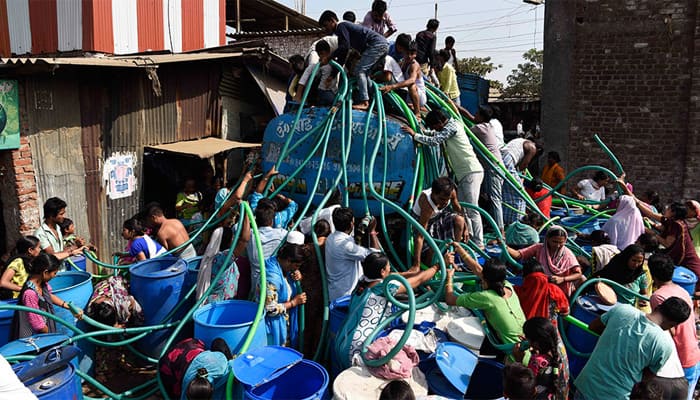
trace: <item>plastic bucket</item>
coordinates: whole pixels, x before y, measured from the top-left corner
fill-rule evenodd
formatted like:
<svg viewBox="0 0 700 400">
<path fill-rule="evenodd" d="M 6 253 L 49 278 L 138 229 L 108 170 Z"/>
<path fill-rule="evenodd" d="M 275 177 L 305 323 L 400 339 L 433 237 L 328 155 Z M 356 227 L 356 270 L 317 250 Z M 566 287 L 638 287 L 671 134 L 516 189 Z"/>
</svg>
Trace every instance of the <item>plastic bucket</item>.
<svg viewBox="0 0 700 400">
<path fill-rule="evenodd" d="M 194 313 L 194 338 L 202 340 L 208 348 L 214 339 L 219 337 L 225 340 L 233 354 L 239 353 L 241 347 L 255 318 L 258 306 L 255 302 L 240 300 L 229 300 L 205 305 Z M 267 346 L 267 336 L 264 321 L 261 321 L 253 337 L 249 350 Z"/>
<path fill-rule="evenodd" d="M 604 305 L 597 296 L 582 296 L 577 298 L 572 309 L 572 316 L 581 321 L 588 324 L 613 307 Z M 584 353 L 588 353 L 592 352 L 599 338 L 570 324 L 566 329 L 566 333 L 570 342 L 575 350 Z M 568 356 L 570 368 L 570 373 L 572 377 L 576 377 L 580 372 L 587 361 L 587 358 L 579 357 L 572 353 Z"/>
<path fill-rule="evenodd" d="M 698 278 L 692 271 L 684 267 L 680 266 L 676 266 L 673 274 L 672 281 L 680 286 L 688 292 L 692 299 L 693 295 L 694 297 L 696 283 Z"/>
<path fill-rule="evenodd" d="M 187 266 L 185 261 L 175 257 L 160 257 L 155 259 L 145 260 L 130 267 L 131 281 L 131 293 L 142 307 L 144 315 L 144 325 L 155 325 L 176 320 L 184 315 L 187 311 L 186 307 L 181 307 L 171 318 L 166 318 L 187 293 L 183 289 Z M 159 357 L 163 349 L 164 343 L 171 332 L 170 328 L 153 332 L 138 342 L 137 347 L 146 354 L 153 357 Z"/>
<path fill-rule="evenodd" d="M 72 270 L 74 271 L 63 271 L 58 273 L 49 283 L 52 288 L 54 294 L 64 301 L 71 302 L 76 306 L 82 309 L 86 307 L 93 291 L 92 278 L 91 274 L 86 272 Z M 75 326 L 77 321 L 70 311 L 60 307 L 54 306 L 54 314 L 58 317 L 66 321 L 71 322 Z M 61 333 L 70 337 L 75 333 L 60 323 L 56 323 L 57 333 Z"/>
<path fill-rule="evenodd" d="M 82 271 L 86 271 L 86 257 L 82 255 L 76 255 L 78 256 L 73 256 L 69 257 L 71 262 L 80 270 Z M 75 269 L 71 267 L 72 268 L 68 270 L 75 270 Z"/>
<path fill-rule="evenodd" d="M 246 387 L 244 398 L 256 400 L 289 399 L 299 400 L 314 399 L 325 399 L 327 394 L 327 389 L 329 381 L 329 376 L 326 370 L 322 366 L 315 362 L 310 360 L 301 360 L 275 379 L 256 387 Z"/>
<path fill-rule="evenodd" d="M 0 310 L 0 346 L 2 346 L 9 342 L 10 340 L 14 310 Z M 18 300 L 7 300 L 5 301 L 1 301 L 0 304 L 5 305 L 16 305 Z"/>
<path fill-rule="evenodd" d="M 187 271 L 185 277 L 184 286 L 186 291 L 190 290 L 192 286 L 196 285 L 199 269 L 200 263 L 203 257 L 201 255 L 196 257 L 190 258 L 185 260 L 187 267 Z"/>
<path fill-rule="evenodd" d="M 342 371 L 340 367 L 336 365 L 335 361 L 336 359 L 335 350 L 335 340 L 337 333 L 342 326 L 348 314 L 351 297 L 350 295 L 346 295 L 335 300 L 329 306 L 329 341 L 331 373 L 334 378 L 336 376 Z"/>
<path fill-rule="evenodd" d="M 50 351 L 46 353 L 39 354 L 35 359 L 17 364 L 12 367 L 14 371 L 22 381 L 22 382 L 38 399 L 49 400 L 83 399 L 81 380 L 75 373 L 75 368 L 68 358 L 62 359 L 65 353 L 53 353 Z M 46 354 L 58 354 L 58 356 L 52 356 Z M 58 351 L 66 351 L 65 347 Z"/>
</svg>

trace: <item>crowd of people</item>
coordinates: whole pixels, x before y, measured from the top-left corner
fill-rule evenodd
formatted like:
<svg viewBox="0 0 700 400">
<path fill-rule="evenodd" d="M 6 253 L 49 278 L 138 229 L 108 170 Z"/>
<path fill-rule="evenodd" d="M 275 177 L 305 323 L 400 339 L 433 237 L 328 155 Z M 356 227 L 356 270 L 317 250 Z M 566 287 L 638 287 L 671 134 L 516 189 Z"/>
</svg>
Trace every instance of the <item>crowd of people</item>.
<svg viewBox="0 0 700 400">
<path fill-rule="evenodd" d="M 359 25 L 353 12 L 345 12 L 342 21 L 329 9 L 318 20 L 327 35 L 314 43 L 305 56 L 292 56 L 286 110 L 293 110 L 310 84 L 310 103 L 330 107 L 337 93 L 337 73 L 329 63 L 333 59 L 358 80 L 354 108 L 367 111 L 371 94 L 369 79 L 382 83 L 381 92 L 400 91 L 423 128 L 402 128 L 417 144 L 437 147 L 449 168 L 418 195 L 409 213 L 423 229 L 415 231 L 412 241 L 413 258 L 405 271 L 397 273 L 377 231 L 378 219 L 366 216 L 361 221 L 353 210 L 342 205 L 342 192 L 337 188 L 313 224 L 310 215 L 301 215 L 296 201 L 281 194 L 266 195 L 274 190 L 278 170 L 261 171 L 259 165 L 245 164 L 238 186 L 232 183 L 203 194 L 193 179 L 186 179 L 174 202 L 175 218 L 169 218 L 161 205 L 151 204 L 123 223 L 122 236 L 127 242 L 125 250 L 116 254 L 125 265 L 170 253 L 185 260 L 203 254 L 197 281 L 197 299 L 207 293 L 206 303 L 238 298 L 264 301 L 267 344 L 300 347 L 299 306 L 307 306 L 302 353 L 312 358 L 320 341 L 323 307 L 350 295 L 350 313 L 337 334 L 333 351 L 340 369 L 363 364 L 361 351 L 367 337 L 395 310 L 386 295 L 403 296 L 409 289 L 388 277 L 398 273 L 415 290 L 436 277 L 441 261 L 447 266 L 443 299 L 447 305 L 481 311 L 499 344 L 486 340 L 480 351 L 504 362 L 504 397 L 514 399 L 692 398 L 700 372 L 694 297 L 672 281 L 674 269 L 682 265 L 700 276 L 700 202 L 673 202 L 663 209 L 654 190 L 636 195 L 624 175 L 615 179 L 602 171 L 568 186 L 559 153 L 549 151 L 541 176 L 522 179 L 523 172 L 543 154 L 542 144 L 521 136 L 506 142 L 497 110 L 485 104 L 474 116 L 460 105 L 456 74 L 459 68 L 453 37 L 446 37 L 444 50 L 436 51 L 438 21 L 432 18 L 414 38 L 402 32 L 391 45 L 386 39 L 398 31 L 383 0 L 376 0 Z M 56 306 L 71 309 L 80 320 L 84 313 L 53 294 L 50 282 L 68 259 L 95 247 L 77 235 L 74 223 L 66 217 L 67 203 L 53 196 L 43 204 L 44 221 L 34 234 L 20 238 L 0 277 L 0 296 L 52 315 Z M 199 340 L 190 339 L 177 343 L 158 365 L 170 395 L 189 398 L 209 397 L 221 391 L 231 355 L 226 345 L 217 340 L 208 351 Z M 582 372 L 574 379 L 570 376 L 566 349 L 558 330 L 559 316 L 569 315 L 572 295 L 589 278 L 602 278 L 619 284 L 616 306 L 589 324 L 589 329 L 601 336 Z M 552 209 L 552 197 L 568 193 L 595 209 L 614 208 L 615 212 L 600 229 L 578 237 L 591 243 L 590 257 L 574 254 L 567 245 L 575 237 L 565 227 L 550 224 L 541 239 L 540 232 Z M 129 280 L 114 276 L 97 283 L 84 314 L 101 324 L 120 328 L 143 323 L 143 309 L 129 293 Z M 483 234 L 490 228 L 476 209 L 464 205 L 483 205 L 495 223 L 492 234 L 503 239 L 505 254 L 522 264 L 522 283 L 514 286 L 507 278 L 512 267 L 494 257 L 481 265 L 467 249 L 469 243 L 482 251 L 488 244 Z M 477 154 L 463 122 L 438 109 L 426 110 L 426 80 L 439 85 L 461 116 L 475 124 L 470 131 L 488 152 Z M 18 310 L 13 320 L 12 338 L 57 331 L 55 321 L 40 314 Z M 198 252 L 187 229 L 215 211 L 224 217 Z M 474 273 L 481 290 L 456 294 L 455 272 Z M 253 210 L 258 237 L 254 241 L 248 216 L 236 213 L 241 202 L 247 202 Z M 405 384 L 399 381 L 386 386 L 384 396 L 409 396 Z M 429 244 L 426 235 L 452 249 L 440 254 Z M 515 179 L 509 182 L 491 164 L 501 165 Z M 539 208 L 527 210 L 524 193 L 528 193 Z M 234 245 L 232 260 L 225 265 L 227 251 Z M 260 273 L 265 270 L 266 286 L 260 287 Z M 316 80 L 310 77 L 320 63 Z M 300 229 L 289 231 L 298 219 Z M 324 300 L 322 286 L 329 288 Z"/>
</svg>

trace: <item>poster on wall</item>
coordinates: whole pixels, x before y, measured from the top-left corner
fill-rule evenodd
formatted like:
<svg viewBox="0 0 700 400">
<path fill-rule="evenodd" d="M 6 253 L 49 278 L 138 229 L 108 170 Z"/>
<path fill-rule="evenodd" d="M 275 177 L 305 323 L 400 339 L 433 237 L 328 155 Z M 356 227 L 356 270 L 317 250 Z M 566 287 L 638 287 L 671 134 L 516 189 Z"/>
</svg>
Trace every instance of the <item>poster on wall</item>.
<svg viewBox="0 0 700 400">
<path fill-rule="evenodd" d="M 19 103 L 18 96 L 18 84 L 16 80 L 0 80 L 0 150 L 17 149 L 20 147 Z"/>
<path fill-rule="evenodd" d="M 132 153 L 114 153 L 104 162 L 103 179 L 106 185 L 106 194 L 111 200 L 129 197 L 135 192 L 137 183 L 135 175 L 136 155 Z"/>
</svg>

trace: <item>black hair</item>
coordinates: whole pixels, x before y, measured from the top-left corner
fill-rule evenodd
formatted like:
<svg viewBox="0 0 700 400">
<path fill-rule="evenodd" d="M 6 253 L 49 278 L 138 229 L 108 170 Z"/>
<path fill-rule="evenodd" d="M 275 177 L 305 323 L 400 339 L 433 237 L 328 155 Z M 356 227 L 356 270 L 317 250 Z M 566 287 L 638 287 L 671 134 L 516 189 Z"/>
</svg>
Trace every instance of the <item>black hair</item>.
<svg viewBox="0 0 700 400">
<path fill-rule="evenodd" d="M 365 258 L 362 262 L 363 273 L 367 278 L 372 279 L 381 279 L 381 272 L 386 266 L 389 261 L 388 257 L 384 254 L 380 252 L 374 252 L 365 257 Z"/>
<path fill-rule="evenodd" d="M 561 362 L 557 348 L 559 339 L 557 329 L 549 319 L 541 317 L 533 317 L 525 322 L 523 326 L 523 333 L 527 339 L 531 344 L 535 342 L 539 345 L 540 354 L 548 354 L 551 358 L 551 364 L 553 367 L 553 375 L 557 376 L 560 372 L 557 367 Z M 551 386 L 549 392 L 552 393 L 561 393 L 563 388 L 557 387 L 563 382 L 555 377 L 549 380 Z"/>
<path fill-rule="evenodd" d="M 317 237 L 327 237 L 331 232 L 331 227 L 329 222 L 325 220 L 318 220 L 314 226 L 313 230 Z"/>
<path fill-rule="evenodd" d="M 499 296 L 503 297 L 505 294 L 505 287 L 504 283 L 506 276 L 506 266 L 501 261 L 491 257 L 484 265 L 482 275 L 484 280 L 487 284 L 489 289 L 495 291 Z"/>
<path fill-rule="evenodd" d="M 492 119 L 493 117 L 493 110 L 491 106 L 487 105 L 482 105 L 478 107 L 477 115 L 480 115 L 482 120 L 488 121 Z"/>
<path fill-rule="evenodd" d="M 287 260 L 293 262 L 300 262 L 304 261 L 305 253 L 302 245 L 294 244 L 285 242 L 280 249 L 277 255 L 278 259 L 282 259 Z"/>
<path fill-rule="evenodd" d="M 270 207 L 262 207 L 258 206 L 255 211 L 255 217 L 256 223 L 260 226 L 272 226 L 274 221 L 275 213 L 274 208 Z"/>
<path fill-rule="evenodd" d="M 533 227 L 538 227 L 542 226 L 543 222 L 543 221 L 542 217 L 538 214 L 533 212 L 527 212 L 525 216 L 522 217 L 521 222 L 525 224 L 529 225 Z"/>
<path fill-rule="evenodd" d="M 138 236 L 142 236 L 144 233 L 144 228 L 141 222 L 136 218 L 131 218 L 126 220 L 125 220 L 123 224 L 123 228 L 133 232 Z"/>
<path fill-rule="evenodd" d="M 450 57 L 450 52 L 444 49 L 440 49 L 442 50 L 438 51 L 438 56 L 442 58 L 444 62 L 448 62 L 447 61 Z"/>
<path fill-rule="evenodd" d="M 430 19 L 427 23 L 426 28 L 429 30 L 434 30 L 438 29 L 439 25 L 439 21 L 436 19 Z"/>
<path fill-rule="evenodd" d="M 89 307 L 88 312 L 88 316 L 96 321 L 109 326 L 114 326 L 117 322 L 117 315 L 114 307 L 106 302 L 105 301 L 98 303 L 94 303 Z"/>
<path fill-rule="evenodd" d="M 518 363 L 506 364 L 503 370 L 503 388 L 504 394 L 508 399 L 515 400 L 523 400 L 534 399 L 536 394 L 535 387 L 536 383 L 534 374 L 530 369 L 523 365 Z"/>
<path fill-rule="evenodd" d="M 676 202 L 672 202 L 668 207 L 671 211 L 673 215 L 673 220 L 681 220 L 686 218 L 687 214 L 687 208 L 684 203 Z"/>
<path fill-rule="evenodd" d="M 15 253 L 19 256 L 28 254 L 29 250 L 34 248 L 41 242 L 37 237 L 32 235 L 31 235 L 21 237 L 16 241 L 15 246 Z"/>
<path fill-rule="evenodd" d="M 354 220 L 354 215 L 352 209 L 345 207 L 337 207 L 333 212 L 332 217 L 333 223 L 336 229 L 342 232 L 347 232 L 351 227 L 352 223 Z"/>
<path fill-rule="evenodd" d="M 641 264 L 634 270 L 629 269 L 628 265 L 631 258 L 639 254 L 644 255 L 644 250 L 641 246 L 634 244 L 629 245 L 619 253 L 613 257 L 604 268 L 594 274 L 594 277 L 600 277 L 614 281 L 622 285 L 627 285 L 636 280 L 640 275 L 645 274 Z"/>
<path fill-rule="evenodd" d="M 531 274 L 531 273 L 540 272 L 544 273 L 544 268 L 541 264 L 535 257 L 522 261 L 523 266 L 522 275 L 524 277 Z"/>
<path fill-rule="evenodd" d="M 290 66 L 294 73 L 299 74 L 303 73 L 305 66 L 305 62 L 304 57 L 298 54 L 293 54 L 289 59 Z"/>
<path fill-rule="evenodd" d="M 204 368 L 199 368 L 197 371 L 197 377 L 190 382 L 186 390 L 186 398 L 190 400 L 208 399 L 212 398 L 214 390 L 211 384 L 207 379 L 208 371 Z"/>
<path fill-rule="evenodd" d="M 440 109 L 434 109 L 429 111 L 425 118 L 425 124 L 432 129 L 436 126 L 445 122 L 449 120 L 446 114 Z"/>
<path fill-rule="evenodd" d="M 31 275 L 40 275 L 44 272 L 49 272 L 58 271 L 60 264 L 60 262 L 56 256 L 43 252 L 42 252 L 32 261 L 27 272 Z"/>
<path fill-rule="evenodd" d="M 691 311 L 690 306 L 682 299 L 674 296 L 667 299 L 656 308 L 664 317 L 666 319 L 676 324 L 684 323 L 689 318 Z"/>
<path fill-rule="evenodd" d="M 164 213 L 162 209 L 159 205 L 151 205 L 148 209 L 148 216 L 164 216 Z"/>
<path fill-rule="evenodd" d="M 668 256 L 664 254 L 654 254 L 649 257 L 648 264 L 649 270 L 653 280 L 659 282 L 667 282 L 672 281 L 675 268 L 675 264 L 672 259 Z"/>
<path fill-rule="evenodd" d="M 590 233 L 589 238 L 593 246 L 603 245 L 606 244 L 611 244 L 611 240 L 608 233 L 602 230 L 595 230 Z"/>
<path fill-rule="evenodd" d="M 402 33 L 397 36 L 395 43 L 395 46 L 399 46 L 407 50 L 412 40 L 411 36 L 410 35 L 405 33 Z"/>
<path fill-rule="evenodd" d="M 593 180 L 597 182 L 599 181 L 606 180 L 609 178 L 607 174 L 604 172 L 600 170 L 598 170 L 594 173 L 593 178 Z"/>
<path fill-rule="evenodd" d="M 431 188 L 433 194 L 439 194 L 443 193 L 445 194 L 449 194 L 456 189 L 456 185 L 450 178 L 446 177 L 439 177 L 432 182 Z"/>
<path fill-rule="evenodd" d="M 417 48 L 418 50 L 417 44 L 415 40 L 411 40 L 406 49 L 407 49 L 407 53 L 417 53 Z"/>
<path fill-rule="evenodd" d="M 326 203 L 326 207 L 328 207 L 334 205 L 340 204 L 342 199 L 342 195 L 340 189 L 336 187 Z"/>
<path fill-rule="evenodd" d="M 651 233 L 642 233 L 638 238 L 636 242 L 643 247 L 645 252 L 650 253 L 656 252 L 658 250 L 659 244 L 657 237 Z"/>
<path fill-rule="evenodd" d="M 59 224 L 60 229 L 62 234 L 65 235 L 67 231 L 74 222 L 70 219 L 68 218 L 64 218 L 63 222 Z"/>
<path fill-rule="evenodd" d="M 274 207 L 275 211 L 281 211 L 288 207 L 288 203 L 279 195 L 278 195 L 271 199 L 274 204 Z"/>
<path fill-rule="evenodd" d="M 223 338 L 217 337 L 212 342 L 210 349 L 213 351 L 222 353 L 229 360 L 233 360 L 233 355 L 227 343 Z"/>
<path fill-rule="evenodd" d="M 330 10 L 325 10 L 321 15 L 318 22 L 322 28 L 325 23 L 335 20 L 333 21 L 338 21 L 338 17 L 337 16 L 334 12 Z"/>
<path fill-rule="evenodd" d="M 380 395 L 379 400 L 415 400 L 415 395 L 410 385 L 406 381 L 402 380 L 393 380 L 388 383 L 385 386 L 382 390 Z"/>
<path fill-rule="evenodd" d="M 356 16 L 354 12 L 352 11 L 346 11 L 343 15 L 342 17 L 344 21 L 346 21 L 354 23 L 356 22 Z"/>
<path fill-rule="evenodd" d="M 44 218 L 53 218 L 57 216 L 61 210 L 67 208 L 67 203 L 63 200 L 57 197 L 53 197 L 46 200 L 43 206 Z"/>
<path fill-rule="evenodd" d="M 278 211 L 277 207 L 277 203 L 271 199 L 264 197 L 259 200 L 257 207 L 255 208 L 262 208 L 260 207 L 266 208 L 270 208 L 274 210 L 272 211 Z"/>
<path fill-rule="evenodd" d="M 562 161 L 561 160 L 559 153 L 555 151 L 550 151 L 549 153 L 548 151 L 547 157 L 553 160 L 558 163 Z"/>
<path fill-rule="evenodd" d="M 525 187 L 535 192 L 537 192 L 541 191 L 543 187 L 543 183 L 540 177 L 534 177 L 531 180 L 525 179 L 524 184 Z"/>
<path fill-rule="evenodd" d="M 565 229 L 560 227 L 560 229 L 554 229 L 550 228 L 547 232 L 546 235 L 546 239 L 548 239 L 554 237 L 567 237 L 568 239 L 568 234 Z"/>
<path fill-rule="evenodd" d="M 376 0 L 372 3 L 371 7 L 371 11 L 383 15 L 387 10 L 387 4 L 385 1 L 381 0 Z"/>
<path fill-rule="evenodd" d="M 447 36 L 445 39 L 445 44 L 447 45 L 451 43 L 452 44 L 456 43 L 455 42 L 455 38 L 451 36 Z"/>
<path fill-rule="evenodd" d="M 657 380 L 655 376 L 654 378 L 641 381 L 634 385 L 630 394 L 630 400 L 665 400 L 663 389 Z M 687 390 L 686 392 L 686 396 L 680 397 L 670 397 L 668 398 L 676 399 L 687 398 Z M 686 389 L 688 388 L 687 380 L 683 377 Z"/>
<path fill-rule="evenodd" d="M 329 43 L 325 40 L 321 39 L 322 40 L 317 41 L 314 48 L 317 53 L 324 52 L 330 52 L 330 47 Z"/>
<path fill-rule="evenodd" d="M 645 199 L 646 197 L 646 202 L 651 205 L 658 210 L 660 210 L 661 206 L 660 197 L 658 192 L 654 190 L 648 190 L 643 192 Z"/>
</svg>

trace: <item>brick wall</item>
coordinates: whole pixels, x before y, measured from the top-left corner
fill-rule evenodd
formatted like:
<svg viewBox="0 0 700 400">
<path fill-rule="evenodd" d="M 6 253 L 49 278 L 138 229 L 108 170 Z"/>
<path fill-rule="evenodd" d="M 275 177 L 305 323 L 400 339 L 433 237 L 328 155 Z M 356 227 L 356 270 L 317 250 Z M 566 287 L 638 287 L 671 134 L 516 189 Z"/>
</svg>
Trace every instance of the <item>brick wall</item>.
<svg viewBox="0 0 700 400">
<path fill-rule="evenodd" d="M 15 189 L 18 201 L 19 219 L 19 232 L 23 235 L 32 234 L 41 222 L 40 213 L 41 207 L 37 202 L 37 189 L 32 160 L 32 154 L 28 138 L 23 136 L 20 140 L 20 148 L 12 151 L 12 160 L 15 176 Z"/>
<path fill-rule="evenodd" d="M 556 104 L 542 105 L 546 109 L 554 108 L 550 115 L 543 115 L 545 136 L 568 134 L 567 156 L 569 170 L 588 164 L 612 165 L 592 138 L 598 133 L 622 163 L 636 190 L 655 189 L 661 193 L 664 200 L 685 196 L 698 198 L 699 181 L 695 178 L 700 170 L 698 127 L 700 112 L 696 106 L 700 93 L 700 52 L 696 51 L 697 29 L 697 0 L 575 0 L 575 6 L 557 8 L 556 2 L 548 3 L 550 17 L 554 11 L 562 12 L 550 19 L 574 26 L 570 48 L 571 66 L 567 71 L 558 71 L 561 67 L 545 59 L 545 69 L 549 75 L 567 75 L 569 104 L 558 109 Z M 568 132 L 546 132 L 548 122 L 564 118 L 568 120 Z M 545 34 L 545 52 L 548 46 L 558 46 L 561 33 L 550 27 Z M 552 91 L 560 90 L 561 86 L 548 84 L 545 77 L 543 103 L 547 102 Z"/>
</svg>

